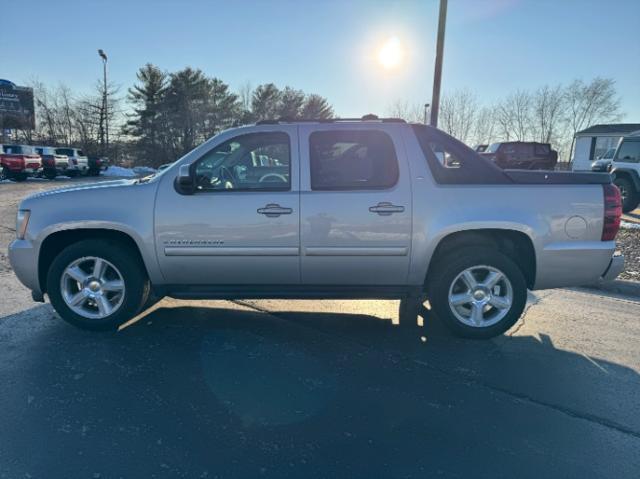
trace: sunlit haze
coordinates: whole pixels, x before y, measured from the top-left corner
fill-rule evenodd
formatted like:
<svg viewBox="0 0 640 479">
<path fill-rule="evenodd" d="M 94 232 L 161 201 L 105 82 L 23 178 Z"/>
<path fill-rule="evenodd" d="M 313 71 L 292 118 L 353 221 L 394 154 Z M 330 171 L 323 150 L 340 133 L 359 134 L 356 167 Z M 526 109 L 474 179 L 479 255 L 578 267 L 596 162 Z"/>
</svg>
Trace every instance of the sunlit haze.
<svg viewBox="0 0 640 479">
<path fill-rule="evenodd" d="M 22 85 L 36 79 L 53 86 L 63 82 L 79 95 L 92 91 L 103 70 L 96 50 L 101 47 L 109 56 L 109 76 L 124 95 L 136 80 L 136 71 L 149 61 L 170 72 L 189 66 L 201 69 L 206 75 L 218 77 L 237 91 L 244 85 L 274 82 L 279 88 L 287 85 L 327 97 L 339 116 L 355 116 L 370 112 L 384 114 L 390 104 L 400 99 L 419 105 L 431 101 L 438 9 L 438 1 L 374 1 L 367 0 L 306 2 L 284 0 L 231 2 L 153 0 L 124 1 L 66 0 L 63 8 L 56 2 L 37 0 L 3 2 L 2 17 L 13 24 L 28 21 L 30 34 L 19 34 L 5 29 L 1 30 L 0 76 Z M 640 43 L 637 22 L 640 17 L 640 2 L 634 0 L 593 1 L 521 0 L 453 0 L 449 2 L 442 85 L 443 92 L 469 88 L 483 101 L 492 102 L 517 89 L 532 90 L 546 84 L 569 83 L 577 78 L 588 81 L 597 76 L 614 78 L 627 121 L 640 121 L 640 61 Z M 64 31 L 42 37 L 53 26 Z"/>
</svg>

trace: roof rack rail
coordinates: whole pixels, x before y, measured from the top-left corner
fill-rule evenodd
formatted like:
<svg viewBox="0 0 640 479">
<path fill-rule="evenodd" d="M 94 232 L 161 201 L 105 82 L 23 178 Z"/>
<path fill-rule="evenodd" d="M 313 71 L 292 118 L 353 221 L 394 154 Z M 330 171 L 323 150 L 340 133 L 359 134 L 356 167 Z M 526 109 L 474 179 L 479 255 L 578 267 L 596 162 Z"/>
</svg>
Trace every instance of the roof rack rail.
<svg viewBox="0 0 640 479">
<path fill-rule="evenodd" d="M 363 121 L 376 121 L 386 123 L 406 123 L 405 120 L 398 118 L 380 118 L 377 116 L 370 113 L 359 118 L 343 118 L 321 119 L 294 119 L 283 117 L 276 119 L 268 119 L 257 121 L 255 125 L 264 125 L 286 123 L 327 123 Z"/>
</svg>

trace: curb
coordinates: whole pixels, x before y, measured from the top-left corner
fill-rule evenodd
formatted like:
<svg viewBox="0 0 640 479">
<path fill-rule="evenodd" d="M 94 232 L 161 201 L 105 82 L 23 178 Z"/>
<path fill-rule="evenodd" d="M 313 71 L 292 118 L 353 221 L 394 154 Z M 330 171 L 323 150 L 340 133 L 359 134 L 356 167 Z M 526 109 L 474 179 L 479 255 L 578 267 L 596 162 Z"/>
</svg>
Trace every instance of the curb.
<svg viewBox="0 0 640 479">
<path fill-rule="evenodd" d="M 610 281 L 604 281 L 589 285 L 582 286 L 581 288 L 586 289 L 606 292 L 623 295 L 636 297 L 640 298 L 640 282 L 623 280 L 614 280 Z"/>
</svg>

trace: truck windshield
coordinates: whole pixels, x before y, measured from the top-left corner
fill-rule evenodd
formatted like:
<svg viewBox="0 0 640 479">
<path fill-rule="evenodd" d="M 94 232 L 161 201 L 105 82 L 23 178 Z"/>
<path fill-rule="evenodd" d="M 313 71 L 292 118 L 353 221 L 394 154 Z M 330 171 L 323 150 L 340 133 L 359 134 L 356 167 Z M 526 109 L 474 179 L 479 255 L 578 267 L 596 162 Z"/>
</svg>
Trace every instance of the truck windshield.
<svg viewBox="0 0 640 479">
<path fill-rule="evenodd" d="M 4 149 L 7 154 L 28 155 L 35 154 L 34 148 L 30 146 L 18 145 L 4 145 Z"/>
<path fill-rule="evenodd" d="M 497 152 L 501 144 L 499 143 L 493 143 L 495 144 L 491 144 L 485 151 L 485 153 L 493 153 Z"/>
</svg>

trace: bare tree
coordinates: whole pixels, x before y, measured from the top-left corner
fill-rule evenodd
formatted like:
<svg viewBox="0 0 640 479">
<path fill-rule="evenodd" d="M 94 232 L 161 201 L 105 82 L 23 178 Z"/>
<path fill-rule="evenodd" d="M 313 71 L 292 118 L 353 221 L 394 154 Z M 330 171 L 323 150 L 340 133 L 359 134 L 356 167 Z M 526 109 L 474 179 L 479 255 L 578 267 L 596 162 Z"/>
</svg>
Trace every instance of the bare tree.
<svg viewBox="0 0 640 479">
<path fill-rule="evenodd" d="M 480 108 L 475 116 L 473 131 L 472 135 L 474 144 L 490 144 L 496 140 L 496 134 L 497 126 L 495 108 L 485 106 Z"/>
<path fill-rule="evenodd" d="M 398 99 L 387 108 L 386 115 L 393 118 L 399 118 L 409 122 L 423 123 L 424 119 L 424 113 L 423 106 L 419 104 L 413 104 L 405 100 Z"/>
<path fill-rule="evenodd" d="M 461 141 L 466 143 L 472 140 L 472 136 L 479 107 L 479 103 L 474 93 L 466 89 L 464 90 L 458 90 L 451 93 L 443 95 L 440 105 L 439 122 L 440 128 Z"/>
<path fill-rule="evenodd" d="M 554 87 L 546 85 L 536 90 L 532 97 L 532 122 L 537 141 L 545 143 L 550 143 L 555 140 L 560 131 L 564 106 L 564 102 L 565 96 L 561 84 Z"/>
<path fill-rule="evenodd" d="M 506 141 L 514 140 L 521 141 L 526 141 L 532 138 L 532 95 L 528 92 L 523 90 L 519 90 L 514 93 L 509 95 L 505 100 L 499 103 L 496 108 L 496 117 L 502 139 Z"/>
<path fill-rule="evenodd" d="M 614 79 L 597 77 L 587 84 L 580 80 L 576 80 L 567 87 L 565 92 L 566 112 L 565 118 L 568 131 L 572 138 L 570 150 L 572 152 L 576 133 L 581 130 L 597 123 L 615 121 L 619 120 L 622 116 L 619 99 L 615 87 Z"/>
</svg>

